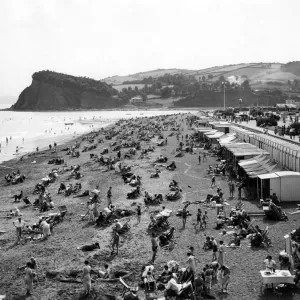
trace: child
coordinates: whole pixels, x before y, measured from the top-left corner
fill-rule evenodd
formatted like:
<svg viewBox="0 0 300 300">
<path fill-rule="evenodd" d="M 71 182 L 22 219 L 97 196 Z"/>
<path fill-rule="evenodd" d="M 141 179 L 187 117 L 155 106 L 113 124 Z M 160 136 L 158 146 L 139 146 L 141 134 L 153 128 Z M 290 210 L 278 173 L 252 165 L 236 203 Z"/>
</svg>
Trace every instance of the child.
<svg viewBox="0 0 300 300">
<path fill-rule="evenodd" d="M 216 182 L 214 174 L 211 181 L 211 187 L 216 186 Z"/>
</svg>

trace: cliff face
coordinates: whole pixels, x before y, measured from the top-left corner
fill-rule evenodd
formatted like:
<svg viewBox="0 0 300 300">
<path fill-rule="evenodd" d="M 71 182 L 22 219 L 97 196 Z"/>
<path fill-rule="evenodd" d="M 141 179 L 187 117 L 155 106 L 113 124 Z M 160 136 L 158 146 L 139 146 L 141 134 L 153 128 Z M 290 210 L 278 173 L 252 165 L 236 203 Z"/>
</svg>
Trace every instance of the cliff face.
<svg viewBox="0 0 300 300">
<path fill-rule="evenodd" d="M 15 110 L 59 110 L 82 109 L 90 109 L 113 108 L 118 106 L 119 101 L 108 94 L 95 91 L 88 91 L 70 87 L 63 87 L 40 81 L 33 79 L 32 84 L 21 92 L 17 102 L 11 107 Z"/>
</svg>

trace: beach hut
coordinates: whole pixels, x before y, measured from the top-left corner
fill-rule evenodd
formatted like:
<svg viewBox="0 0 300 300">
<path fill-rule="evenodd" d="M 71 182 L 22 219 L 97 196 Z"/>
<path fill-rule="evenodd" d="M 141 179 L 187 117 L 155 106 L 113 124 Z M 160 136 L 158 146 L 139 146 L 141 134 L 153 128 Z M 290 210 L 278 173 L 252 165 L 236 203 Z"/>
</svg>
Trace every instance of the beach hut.
<svg viewBox="0 0 300 300">
<path fill-rule="evenodd" d="M 281 201 L 286 202 L 293 202 L 300 201 L 300 172 L 284 171 L 277 172 L 266 174 L 261 174 L 257 176 L 260 180 L 259 187 L 260 185 L 261 198 L 271 195 L 275 193 Z"/>
<path fill-rule="evenodd" d="M 218 122 L 214 123 L 210 123 L 213 129 L 215 129 L 221 132 L 226 133 L 226 134 L 230 132 L 230 123 L 226 122 Z"/>
<path fill-rule="evenodd" d="M 193 129 L 196 130 L 194 131 L 198 133 L 198 137 L 201 141 L 203 139 L 204 135 L 204 133 L 212 131 L 212 129 L 208 127 L 201 127 L 203 128 L 199 127 L 201 128 L 197 128 Z M 216 132 L 215 130 L 214 132 Z"/>
<path fill-rule="evenodd" d="M 208 133 L 205 133 L 206 138 L 207 138 L 209 143 L 213 145 L 219 144 L 218 143 L 218 139 L 225 135 L 225 133 L 221 132 L 216 132 L 212 134 L 211 135 L 209 131 Z"/>
<path fill-rule="evenodd" d="M 247 143 L 234 143 L 230 144 L 224 144 L 225 152 L 224 150 L 226 159 L 232 159 L 234 163 L 234 165 L 241 160 L 248 159 L 261 154 L 268 155 L 269 155 L 269 153 L 251 144 Z"/>
</svg>

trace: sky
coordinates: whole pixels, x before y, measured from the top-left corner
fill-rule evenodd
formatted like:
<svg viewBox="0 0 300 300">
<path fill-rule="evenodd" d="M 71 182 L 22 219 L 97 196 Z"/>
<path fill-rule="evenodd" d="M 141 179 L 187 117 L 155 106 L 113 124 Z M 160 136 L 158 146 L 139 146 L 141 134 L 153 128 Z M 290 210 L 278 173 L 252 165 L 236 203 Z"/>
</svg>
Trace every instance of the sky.
<svg viewBox="0 0 300 300">
<path fill-rule="evenodd" d="M 163 0 L 38 0 L 0 0 L 0 96 L 18 96 L 23 89 L 31 84 L 31 76 L 34 72 L 47 69 L 77 76 L 84 76 L 99 79 L 115 75 L 126 75 L 161 68 L 178 68 L 195 70 L 215 66 L 253 62 L 286 62 L 298 60 L 300 52 L 298 15 L 300 8 L 300 0 Z"/>
</svg>

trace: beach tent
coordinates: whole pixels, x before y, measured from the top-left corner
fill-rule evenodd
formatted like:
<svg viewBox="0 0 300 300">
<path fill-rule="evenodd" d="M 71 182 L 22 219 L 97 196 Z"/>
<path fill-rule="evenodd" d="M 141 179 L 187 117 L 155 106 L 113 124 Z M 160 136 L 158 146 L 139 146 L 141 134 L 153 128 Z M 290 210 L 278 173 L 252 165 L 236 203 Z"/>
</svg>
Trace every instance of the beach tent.
<svg viewBox="0 0 300 300">
<path fill-rule="evenodd" d="M 284 171 L 277 171 L 279 172 L 274 172 L 266 174 L 261 174 L 257 176 L 260 180 L 259 185 L 261 193 L 261 199 L 265 195 L 270 195 L 275 193 L 281 201 L 285 202 L 289 202 L 300 201 L 300 172 Z"/>
</svg>

